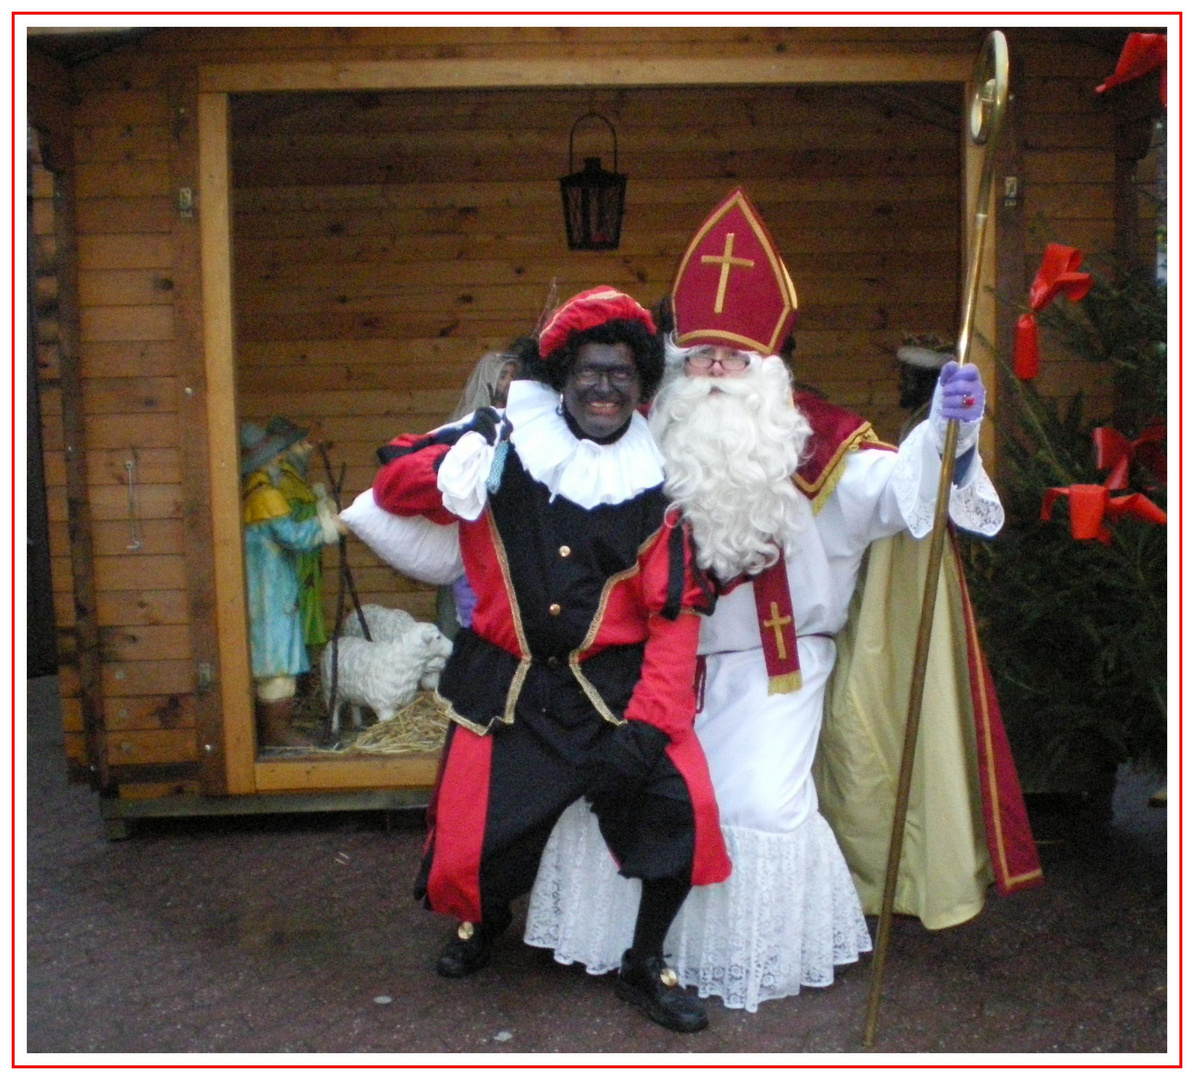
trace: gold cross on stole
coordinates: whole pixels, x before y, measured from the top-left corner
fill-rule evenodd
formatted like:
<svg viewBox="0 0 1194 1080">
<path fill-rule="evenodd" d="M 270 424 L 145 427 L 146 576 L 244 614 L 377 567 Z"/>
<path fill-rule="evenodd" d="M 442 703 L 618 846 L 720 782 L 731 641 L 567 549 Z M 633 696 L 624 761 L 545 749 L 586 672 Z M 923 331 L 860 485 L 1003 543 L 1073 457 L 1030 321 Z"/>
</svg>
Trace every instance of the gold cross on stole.
<svg viewBox="0 0 1194 1080">
<path fill-rule="evenodd" d="M 724 300 L 730 270 L 732 266 L 739 266 L 751 268 L 755 265 L 754 260 L 733 256 L 735 233 L 729 231 L 725 236 L 725 242 L 722 256 L 708 255 L 703 255 L 701 259 L 702 264 L 721 264 L 721 269 L 719 283 L 715 303 L 714 312 L 719 313 L 723 312 Z"/>
<path fill-rule="evenodd" d="M 778 659 L 783 660 L 787 659 L 786 649 L 783 637 L 783 628 L 792 622 L 792 616 L 780 616 L 777 602 L 773 601 L 770 604 L 771 618 L 763 623 L 763 627 L 774 630 L 776 641 L 776 646 Z"/>
</svg>

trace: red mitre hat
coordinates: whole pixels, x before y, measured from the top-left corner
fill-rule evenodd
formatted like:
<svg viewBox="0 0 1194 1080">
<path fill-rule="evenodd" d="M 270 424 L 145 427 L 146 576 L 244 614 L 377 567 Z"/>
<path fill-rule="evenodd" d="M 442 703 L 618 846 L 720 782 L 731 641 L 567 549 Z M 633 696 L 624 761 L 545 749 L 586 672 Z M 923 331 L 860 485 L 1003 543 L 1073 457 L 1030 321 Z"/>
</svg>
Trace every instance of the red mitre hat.
<svg viewBox="0 0 1194 1080">
<path fill-rule="evenodd" d="M 735 189 L 715 208 L 696 233 L 680 263 L 671 296 L 676 328 L 676 341 L 679 346 L 716 345 L 774 355 L 786 339 L 796 315 L 797 297 L 790 276 L 758 211 L 741 189 Z"/>
</svg>

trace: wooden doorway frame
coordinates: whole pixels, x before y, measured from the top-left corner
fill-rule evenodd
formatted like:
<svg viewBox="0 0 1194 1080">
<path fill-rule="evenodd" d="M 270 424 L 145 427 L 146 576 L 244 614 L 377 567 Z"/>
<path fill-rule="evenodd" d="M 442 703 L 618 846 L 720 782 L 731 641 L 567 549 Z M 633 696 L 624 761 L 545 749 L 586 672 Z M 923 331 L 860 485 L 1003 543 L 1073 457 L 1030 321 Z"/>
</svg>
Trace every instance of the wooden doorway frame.
<svg viewBox="0 0 1194 1080">
<path fill-rule="evenodd" d="M 230 94 L 264 92 L 580 88 L 954 82 L 967 87 L 974 63 L 974 53 L 903 54 L 877 51 L 833 56 L 794 56 L 692 61 L 685 59 L 450 60 L 225 64 L 200 66 L 198 77 L 199 195 L 203 323 L 216 599 L 226 779 L 229 794 L 424 786 L 432 782 L 435 763 L 429 758 L 379 757 L 362 761 L 306 760 L 260 762 L 256 760 L 241 526 L 231 254 Z M 990 243 L 984 261 L 972 356 L 992 389 L 994 360 L 987 343 L 995 341 L 994 243 Z M 969 244 L 981 157 L 967 137 L 962 123 L 964 236 Z M 992 219 L 988 235 L 997 235 Z"/>
</svg>

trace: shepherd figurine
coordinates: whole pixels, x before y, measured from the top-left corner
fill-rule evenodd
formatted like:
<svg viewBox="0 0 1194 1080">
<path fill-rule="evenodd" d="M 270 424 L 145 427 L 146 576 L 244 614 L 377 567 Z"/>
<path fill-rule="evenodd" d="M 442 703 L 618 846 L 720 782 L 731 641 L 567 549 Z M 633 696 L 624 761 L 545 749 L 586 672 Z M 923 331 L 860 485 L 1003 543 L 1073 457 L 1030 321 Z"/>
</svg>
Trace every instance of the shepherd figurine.
<svg viewBox="0 0 1194 1080">
<path fill-rule="evenodd" d="M 297 676 L 311 670 L 305 637 L 298 558 L 304 553 L 317 552 L 325 545 L 337 542 L 343 528 L 327 495 L 316 496 L 314 515 L 302 518 L 291 506 L 282 490 L 283 468 L 288 451 L 305 440 L 306 433 L 290 423 L 284 429 L 275 422 L 270 432 L 251 422 L 242 426 L 242 502 L 249 613 L 252 673 L 255 685 L 258 746 L 302 746 L 311 743 L 293 728 Z"/>
</svg>

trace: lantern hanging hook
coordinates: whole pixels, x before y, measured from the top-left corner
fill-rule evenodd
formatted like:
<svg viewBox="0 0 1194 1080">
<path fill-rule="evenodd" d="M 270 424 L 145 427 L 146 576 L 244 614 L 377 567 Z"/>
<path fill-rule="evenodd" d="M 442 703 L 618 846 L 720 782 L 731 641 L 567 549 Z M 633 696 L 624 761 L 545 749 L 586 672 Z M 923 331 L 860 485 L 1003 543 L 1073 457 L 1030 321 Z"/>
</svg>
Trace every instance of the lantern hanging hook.
<svg viewBox="0 0 1194 1080">
<path fill-rule="evenodd" d="M 573 152 L 574 136 L 577 126 L 583 121 L 590 118 L 595 118 L 600 120 L 608 126 L 613 140 L 613 173 L 617 173 L 617 165 L 618 155 L 616 130 L 611 121 L 602 114 L 595 111 L 590 111 L 577 118 L 570 131 L 569 142 L 569 173 L 573 173 Z"/>
</svg>

